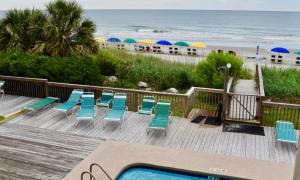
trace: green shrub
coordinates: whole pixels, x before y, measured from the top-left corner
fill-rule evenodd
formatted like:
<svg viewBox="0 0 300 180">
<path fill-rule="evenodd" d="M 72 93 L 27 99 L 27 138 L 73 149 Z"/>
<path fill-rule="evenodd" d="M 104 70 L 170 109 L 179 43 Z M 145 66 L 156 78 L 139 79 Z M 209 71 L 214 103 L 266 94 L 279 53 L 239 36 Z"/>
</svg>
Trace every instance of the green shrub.
<svg viewBox="0 0 300 180">
<path fill-rule="evenodd" d="M 148 83 L 150 87 L 156 90 L 165 90 L 169 88 L 174 87 L 180 90 L 184 91 L 192 86 L 192 71 L 193 67 L 180 64 L 176 64 L 160 60 L 160 59 L 149 56 L 144 56 L 139 54 L 135 55 L 119 50 L 113 50 L 101 50 L 98 54 L 87 56 L 57 57 L 51 57 L 13 51 L 5 53 L 0 53 L 0 74 L 39 78 L 45 78 L 50 81 L 95 85 L 101 85 L 125 88 L 138 88 L 137 86 L 139 81 L 144 81 Z M 105 80 L 104 76 L 110 76 L 114 75 L 118 77 L 119 81 L 113 82 L 103 81 Z"/>
<path fill-rule="evenodd" d="M 213 52 L 208 56 L 206 60 L 199 63 L 196 67 L 194 71 L 195 80 L 197 85 L 203 87 L 219 88 L 223 88 L 224 84 L 224 70 L 218 68 L 225 66 L 226 66 L 227 63 L 231 63 L 231 67 L 229 72 L 231 76 L 235 75 L 239 77 L 247 77 L 247 78 L 251 77 L 251 75 L 249 71 L 243 69 L 242 67 L 243 63 L 242 59 L 239 58 L 233 55 L 226 53 L 221 53 Z"/>
<path fill-rule="evenodd" d="M 45 78 L 50 81 L 70 83 L 86 84 L 97 85 L 102 85 L 104 78 L 101 73 L 101 70 L 94 59 L 90 57 L 86 56 L 82 57 L 77 56 L 75 57 L 54 57 L 40 56 L 27 53 L 22 53 L 15 51 L 8 53 L 2 53 L 0 56 L 0 74 L 38 78 Z"/>
<path fill-rule="evenodd" d="M 262 70 L 263 73 L 264 85 L 266 96 L 273 97 L 278 97 L 274 99 L 293 103 L 299 103 L 300 101 L 300 71 L 296 69 L 292 69 L 274 68 L 263 67 Z"/>
</svg>

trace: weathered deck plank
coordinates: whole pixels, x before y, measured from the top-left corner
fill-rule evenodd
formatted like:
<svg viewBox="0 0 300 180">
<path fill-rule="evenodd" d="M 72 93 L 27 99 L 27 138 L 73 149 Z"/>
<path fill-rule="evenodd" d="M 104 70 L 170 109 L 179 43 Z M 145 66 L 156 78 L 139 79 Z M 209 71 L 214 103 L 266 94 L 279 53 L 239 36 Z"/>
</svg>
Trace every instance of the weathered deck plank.
<svg viewBox="0 0 300 180">
<path fill-rule="evenodd" d="M 61 179 L 82 160 L 102 142 L 102 140 L 98 138 L 87 137 L 81 136 L 39 128 L 29 126 L 10 123 L 0 124 L 0 179 L 52 179 Z"/>
</svg>

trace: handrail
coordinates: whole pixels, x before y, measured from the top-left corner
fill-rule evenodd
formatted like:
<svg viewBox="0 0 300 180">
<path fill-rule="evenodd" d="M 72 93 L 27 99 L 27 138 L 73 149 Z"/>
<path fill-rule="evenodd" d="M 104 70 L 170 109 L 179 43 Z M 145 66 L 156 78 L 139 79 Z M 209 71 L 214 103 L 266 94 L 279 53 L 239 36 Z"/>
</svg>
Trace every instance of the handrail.
<svg viewBox="0 0 300 180">
<path fill-rule="evenodd" d="M 250 96 L 263 97 L 261 95 L 257 94 L 253 94 L 247 93 L 247 94 L 233 93 L 227 93 L 230 95 L 235 95 L 246 96 Z"/>
<path fill-rule="evenodd" d="M 194 87 L 196 91 L 203 91 L 215 93 L 223 93 L 223 89 L 208 88 L 196 87 Z"/>
<path fill-rule="evenodd" d="M 258 78 L 257 76 L 258 80 L 258 83 L 259 93 L 261 96 L 265 96 L 264 85 L 263 81 L 263 77 L 262 72 L 261 65 L 257 65 L 257 74 Z"/>
<path fill-rule="evenodd" d="M 45 82 L 49 81 L 47 79 L 37 78 L 20 77 L 14 76 L 10 76 L 0 75 L 0 79 L 4 80 L 8 79 L 6 80 L 19 80 L 26 81 L 41 82 Z"/>
<path fill-rule="evenodd" d="M 287 108 L 296 109 L 300 109 L 300 105 L 299 104 L 295 104 L 283 103 L 273 102 L 263 101 L 262 103 L 264 107 L 276 107 Z"/>
<path fill-rule="evenodd" d="M 91 174 L 94 166 L 95 166 L 99 167 L 102 172 L 106 175 L 106 178 L 107 176 L 109 180 L 113 180 L 112 179 L 108 174 L 100 165 L 96 163 L 92 163 L 90 166 L 90 170 Z"/>
<path fill-rule="evenodd" d="M 85 171 L 81 173 L 81 180 L 83 180 L 83 178 L 85 174 L 89 174 L 90 175 L 90 179 L 94 178 L 92 179 L 95 180 L 96 180 L 95 176 L 93 176 L 93 174 L 87 171 Z"/>
</svg>

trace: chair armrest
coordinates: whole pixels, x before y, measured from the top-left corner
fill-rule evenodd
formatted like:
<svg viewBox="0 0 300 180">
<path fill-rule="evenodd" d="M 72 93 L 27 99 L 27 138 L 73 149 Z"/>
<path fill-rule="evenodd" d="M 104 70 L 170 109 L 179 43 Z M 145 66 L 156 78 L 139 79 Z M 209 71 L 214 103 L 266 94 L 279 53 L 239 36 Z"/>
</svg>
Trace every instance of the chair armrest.
<svg viewBox="0 0 300 180">
<path fill-rule="evenodd" d="M 125 111 L 128 111 L 128 107 L 126 105 L 125 107 Z"/>
<path fill-rule="evenodd" d="M 173 116 L 173 112 L 171 110 L 169 116 Z"/>
<path fill-rule="evenodd" d="M 96 103 L 101 102 L 101 98 L 98 98 L 96 101 Z"/>
<path fill-rule="evenodd" d="M 142 108 L 139 104 L 138 109 L 139 110 Z"/>
</svg>

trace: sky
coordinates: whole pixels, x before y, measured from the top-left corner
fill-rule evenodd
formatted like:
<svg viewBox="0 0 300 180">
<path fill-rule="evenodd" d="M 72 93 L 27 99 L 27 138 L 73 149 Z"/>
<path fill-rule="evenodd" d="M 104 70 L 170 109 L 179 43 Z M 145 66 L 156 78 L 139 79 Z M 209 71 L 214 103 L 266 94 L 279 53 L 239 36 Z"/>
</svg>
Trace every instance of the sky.
<svg viewBox="0 0 300 180">
<path fill-rule="evenodd" d="M 211 10 L 252 10 L 275 11 L 300 11 L 300 0 L 75 0 L 82 5 L 84 9 L 188 9 Z M 43 8 L 45 4 L 52 0 L 0 0 L 0 9 L 5 10 L 15 8 L 33 8 L 31 7 L 39 8 Z"/>
</svg>

